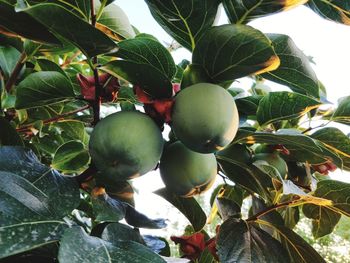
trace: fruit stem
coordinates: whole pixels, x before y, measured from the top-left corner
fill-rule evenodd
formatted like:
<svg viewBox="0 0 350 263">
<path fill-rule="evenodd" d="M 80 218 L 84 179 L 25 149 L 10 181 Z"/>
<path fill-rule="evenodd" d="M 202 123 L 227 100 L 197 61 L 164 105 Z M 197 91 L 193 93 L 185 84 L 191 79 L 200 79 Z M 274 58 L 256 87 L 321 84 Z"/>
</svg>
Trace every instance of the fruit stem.
<svg viewBox="0 0 350 263">
<path fill-rule="evenodd" d="M 100 84 L 99 79 L 98 71 L 96 67 L 98 63 L 98 59 L 97 56 L 93 56 L 95 57 L 92 57 L 92 68 L 91 68 L 93 72 L 95 83 L 95 99 L 92 103 L 93 113 L 93 119 L 92 124 L 93 126 L 97 124 L 97 123 L 100 119 L 100 115 L 101 97 L 101 90 L 102 88 Z M 96 16 L 94 8 L 94 0 L 90 0 L 91 14 L 91 25 L 95 27 L 96 25 Z"/>
</svg>

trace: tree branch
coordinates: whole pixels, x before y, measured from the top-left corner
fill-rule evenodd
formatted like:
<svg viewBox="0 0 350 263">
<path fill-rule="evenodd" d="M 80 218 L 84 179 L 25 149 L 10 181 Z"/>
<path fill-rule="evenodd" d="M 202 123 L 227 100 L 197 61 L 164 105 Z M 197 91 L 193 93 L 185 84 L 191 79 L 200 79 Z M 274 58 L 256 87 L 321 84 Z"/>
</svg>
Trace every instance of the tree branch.
<svg viewBox="0 0 350 263">
<path fill-rule="evenodd" d="M 295 199 L 278 204 L 273 205 L 263 210 L 252 216 L 246 220 L 248 222 L 255 221 L 261 217 L 279 208 L 280 208 L 291 205 L 292 204 L 301 198 L 299 197 L 296 199 Z"/>
<path fill-rule="evenodd" d="M 97 123 L 100 119 L 100 115 L 101 95 L 101 90 L 102 88 L 100 84 L 99 79 L 98 71 L 96 67 L 96 66 L 98 62 L 97 56 L 96 56 L 92 58 L 92 67 L 95 83 L 95 99 L 92 103 L 93 113 L 93 120 L 92 125 L 96 125 Z M 96 16 L 94 8 L 94 0 L 90 0 L 91 14 L 91 22 L 92 26 L 96 27 Z"/>
<path fill-rule="evenodd" d="M 48 124 L 51 123 L 56 122 L 65 118 L 66 117 L 82 111 L 87 109 L 92 106 L 88 105 L 87 105 L 69 112 L 64 113 L 60 115 L 47 119 L 43 121 L 44 124 Z M 29 132 L 33 126 L 33 124 L 29 124 L 24 126 L 23 126 L 16 129 L 17 132 Z"/>
<path fill-rule="evenodd" d="M 23 51 L 21 54 L 21 55 L 16 64 L 14 69 L 11 74 L 5 86 L 6 91 L 9 92 L 10 92 L 18 77 L 18 76 L 24 65 L 26 57 L 26 53 Z"/>
</svg>

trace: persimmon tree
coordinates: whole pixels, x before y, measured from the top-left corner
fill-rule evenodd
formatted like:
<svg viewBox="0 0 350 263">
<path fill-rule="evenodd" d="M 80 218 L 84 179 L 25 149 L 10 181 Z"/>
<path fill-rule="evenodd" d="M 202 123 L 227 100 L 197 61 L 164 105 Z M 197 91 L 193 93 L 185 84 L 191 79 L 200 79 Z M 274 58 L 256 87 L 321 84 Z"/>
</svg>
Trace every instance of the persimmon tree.
<svg viewBox="0 0 350 263">
<path fill-rule="evenodd" d="M 350 6 L 348 1 L 306 0 L 295 1 L 181 0 L 145 0 L 153 17 L 177 43 L 192 53 L 192 59 L 176 65 L 170 50 L 150 34 L 142 33 L 132 26 L 123 10 L 111 1 L 63 0 L 38 1 L 0 0 L 0 92 L 0 257 L 2 262 L 164 262 L 170 259 L 168 242 L 178 243 L 183 257 L 196 262 L 326 262 L 313 248 L 293 231 L 301 213 L 312 221 L 312 234 L 317 238 L 330 234 L 342 217 L 350 217 L 350 184 L 333 180 L 326 174 L 337 169 L 350 170 L 350 138 L 331 124 L 336 122 L 348 126 L 350 122 L 350 96 L 342 98 L 336 106 L 324 111 L 324 105 L 329 105 L 326 89 L 315 74 L 308 59 L 288 35 L 280 34 L 266 34 L 248 25 L 250 21 L 304 4 L 324 18 L 342 24 L 350 25 Z M 130 180 L 158 168 L 166 187 L 155 192 L 187 217 L 192 227 L 184 236 L 167 239 L 150 235 L 142 235 L 141 228 L 159 229 L 166 228 L 166 219 L 152 219 L 136 210 Z M 220 176 L 225 182 L 212 191 L 210 214 L 206 214 L 196 200 L 196 195 L 203 194 Z M 249 78 L 254 84 L 243 91 L 233 87 L 238 78 Z M 220 3 L 229 19 L 228 25 L 215 24 Z M 266 88 L 265 80 L 284 85 L 289 91 L 271 91 Z M 210 236 L 202 228 L 217 221 L 216 234 Z M 252 204 L 248 215 L 241 215 L 242 202 Z M 171 129 L 169 136 L 162 130 Z M 107 107 L 111 113 L 102 114 Z M 318 127 L 315 121 L 324 123 Z"/>
</svg>

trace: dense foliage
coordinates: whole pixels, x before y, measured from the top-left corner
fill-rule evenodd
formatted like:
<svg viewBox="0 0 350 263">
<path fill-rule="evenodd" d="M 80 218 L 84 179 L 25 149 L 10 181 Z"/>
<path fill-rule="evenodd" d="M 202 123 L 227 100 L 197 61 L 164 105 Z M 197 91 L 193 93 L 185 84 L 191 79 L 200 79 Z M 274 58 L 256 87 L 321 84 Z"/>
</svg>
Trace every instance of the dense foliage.
<svg viewBox="0 0 350 263">
<path fill-rule="evenodd" d="M 126 13 L 110 0 L 93 1 L 81 0 L 0 0 L 0 223 L 0 262 L 165 262 L 170 260 L 169 242 L 178 243 L 182 257 L 198 262 L 302 262 L 307 263 L 326 262 L 309 243 L 293 230 L 302 214 L 312 222 L 312 234 L 316 239 L 332 233 L 341 218 L 350 216 L 350 184 L 330 179 L 328 172 L 337 169 L 350 170 L 350 138 L 331 123 L 350 124 L 350 96 L 342 98 L 334 108 L 329 106 L 326 89 L 318 79 L 307 57 L 286 34 L 266 34 L 246 24 L 250 21 L 304 4 L 323 18 L 350 25 L 350 1 L 306 0 L 293 1 L 183 0 L 145 0 L 154 19 L 183 47 L 192 52 L 192 60 L 175 64 L 171 51 L 151 35 L 140 32 L 130 24 Z M 133 195 L 132 179 L 158 168 L 166 187 L 155 192 L 186 216 L 191 225 L 180 237 L 173 236 L 170 240 L 151 235 L 141 235 L 140 228 L 157 229 L 166 228 L 166 219 L 152 219 L 136 210 Z M 211 199 L 211 212 L 207 216 L 195 197 L 210 188 L 220 176 L 225 182 L 214 190 Z M 244 90 L 233 88 L 237 78 L 249 78 L 254 84 Z M 265 79 L 283 85 L 289 91 L 271 91 L 264 83 Z M 222 5 L 230 24 L 217 25 L 217 14 Z M 245 199 L 251 205 L 248 215 L 240 213 Z M 215 222 L 216 233 L 206 233 L 202 228 Z M 318 127 L 312 123 L 316 120 L 322 124 Z"/>
</svg>

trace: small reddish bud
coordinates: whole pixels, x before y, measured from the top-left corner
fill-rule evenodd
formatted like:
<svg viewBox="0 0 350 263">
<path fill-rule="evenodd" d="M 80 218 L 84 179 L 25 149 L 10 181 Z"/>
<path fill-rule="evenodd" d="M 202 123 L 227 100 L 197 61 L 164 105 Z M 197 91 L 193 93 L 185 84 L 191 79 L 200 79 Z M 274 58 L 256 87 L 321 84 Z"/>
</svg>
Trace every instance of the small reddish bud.
<svg viewBox="0 0 350 263">
<path fill-rule="evenodd" d="M 205 248 L 206 244 L 205 243 L 205 237 L 203 233 L 195 233 L 195 234 L 188 236 L 182 236 L 178 237 L 172 235 L 170 239 L 175 242 L 175 243 L 180 245 L 180 250 L 184 257 L 188 258 L 189 259 L 194 260 L 198 259 L 201 253 Z"/>
<path fill-rule="evenodd" d="M 103 89 L 101 94 L 102 102 L 110 102 L 115 100 L 120 87 L 118 79 L 114 77 L 107 73 L 103 74 L 99 74 L 99 83 Z M 85 76 L 79 73 L 78 75 L 77 73 L 77 79 L 79 84 L 81 88 L 81 93 L 84 99 L 88 101 L 94 101 L 95 99 L 95 80 L 93 76 Z"/>
</svg>

